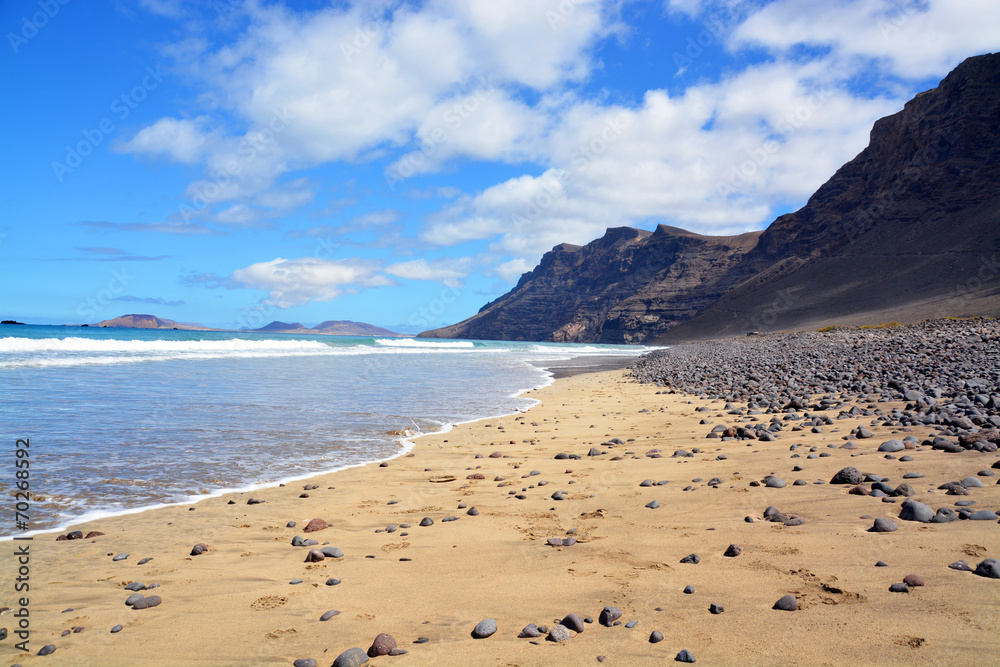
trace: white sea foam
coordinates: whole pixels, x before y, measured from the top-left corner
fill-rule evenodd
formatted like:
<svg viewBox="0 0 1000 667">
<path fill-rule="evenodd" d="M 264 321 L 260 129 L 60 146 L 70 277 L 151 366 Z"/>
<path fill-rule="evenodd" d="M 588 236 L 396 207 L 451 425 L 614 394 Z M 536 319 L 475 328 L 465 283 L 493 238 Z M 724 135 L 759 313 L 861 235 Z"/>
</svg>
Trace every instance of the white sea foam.
<svg viewBox="0 0 1000 667">
<path fill-rule="evenodd" d="M 475 349 L 472 342 L 422 342 L 405 339 L 377 339 L 374 344 L 360 344 L 348 345 L 301 339 L 277 340 L 251 340 L 240 338 L 216 340 L 144 340 L 96 339 L 76 337 L 38 339 L 8 337 L 0 339 L 0 368 L 39 367 L 64 367 L 86 365 L 104 365 L 176 360 L 243 359 L 249 358 L 353 355 L 374 354 L 408 354 L 466 352 Z"/>
<path fill-rule="evenodd" d="M 436 342 L 414 339 L 403 338 L 399 339 L 376 339 L 375 343 L 379 345 L 388 347 L 409 348 L 448 349 L 467 349 L 474 348 L 474 343 L 470 341 L 458 341 Z"/>
</svg>

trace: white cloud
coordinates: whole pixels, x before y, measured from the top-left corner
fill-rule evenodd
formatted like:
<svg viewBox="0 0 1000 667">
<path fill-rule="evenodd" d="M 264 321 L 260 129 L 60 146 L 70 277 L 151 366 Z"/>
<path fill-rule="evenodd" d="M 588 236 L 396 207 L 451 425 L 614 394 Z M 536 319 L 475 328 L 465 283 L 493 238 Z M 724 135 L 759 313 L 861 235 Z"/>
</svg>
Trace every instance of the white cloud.
<svg viewBox="0 0 1000 667">
<path fill-rule="evenodd" d="M 532 263 L 544 252 L 560 242 L 585 243 L 602 234 L 607 227 L 657 220 L 707 233 L 736 233 L 759 227 L 768 218 L 777 202 L 804 199 L 866 145 L 871 121 L 896 109 L 896 100 L 857 100 L 835 81 L 824 78 L 822 66 L 796 66 L 778 62 L 750 68 L 716 84 L 700 86 L 674 98 L 661 90 L 647 92 L 642 104 L 633 109 L 580 103 L 568 110 L 549 138 L 549 161 L 557 166 L 538 176 L 518 176 L 461 199 L 430 218 L 421 238 L 432 245 L 454 245 L 476 239 L 492 240 L 491 250 L 501 256 L 515 255 Z"/>
<path fill-rule="evenodd" d="M 268 304 L 278 308 L 286 308 L 314 301 L 329 301 L 343 294 L 355 291 L 359 288 L 392 285 L 392 280 L 379 273 L 375 263 L 361 260 L 331 260 L 312 258 L 285 259 L 280 257 L 270 261 L 257 263 L 233 272 L 228 281 L 235 286 L 269 291 Z"/>
<path fill-rule="evenodd" d="M 173 161 L 185 164 L 195 164 L 200 162 L 206 149 L 212 138 L 212 134 L 204 129 L 210 120 L 205 115 L 190 119 L 182 119 L 167 117 L 162 118 L 152 125 L 142 129 L 129 140 L 118 144 L 116 150 L 127 153 L 143 154 L 160 157 L 165 156 Z"/>
<path fill-rule="evenodd" d="M 299 14 L 279 5 L 245 4 L 250 26 L 234 42 L 213 51 L 206 40 L 190 39 L 169 48 L 179 67 L 204 85 L 202 102 L 211 107 L 213 122 L 250 128 L 243 133 L 221 133 L 210 142 L 198 122 L 165 118 L 139 132 L 122 147 L 129 152 L 160 155 L 188 164 L 203 161 L 207 177 L 189 185 L 184 195 L 199 207 L 217 207 L 228 201 L 243 202 L 268 190 L 287 171 L 332 161 L 370 159 L 422 136 L 451 105 L 465 103 L 482 85 L 483 76 L 493 76 L 498 87 L 527 87 L 542 91 L 585 77 L 593 63 L 588 52 L 600 35 L 613 27 L 599 0 L 509 0 L 501 4 L 486 0 L 432 0 L 424 4 L 400 4 L 386 20 L 384 6 L 367 2 Z M 478 159 L 504 159 L 522 143 L 531 125 L 529 108 L 499 93 L 495 102 L 484 106 L 477 119 L 454 130 L 451 149 L 441 156 L 470 155 Z"/>
<path fill-rule="evenodd" d="M 508 283 L 516 283 L 520 276 L 526 272 L 533 270 L 535 265 L 523 258 L 516 258 L 508 261 L 503 262 L 496 267 L 493 272 Z"/>
<path fill-rule="evenodd" d="M 733 34 L 731 46 L 759 45 L 780 53 L 798 45 L 823 46 L 832 47 L 837 55 L 843 57 L 858 56 L 883 60 L 892 74 L 909 78 L 922 78 L 933 72 L 947 72 L 970 54 L 993 51 L 997 48 L 1000 22 L 1000 4 L 992 0 L 857 0 L 844 3 L 815 2 L 808 0 L 778 0 L 749 17 Z"/>
<path fill-rule="evenodd" d="M 461 258 L 442 258 L 429 261 L 421 259 L 392 264 L 386 267 L 385 272 L 396 277 L 405 279 L 441 282 L 449 287 L 460 288 L 463 284 L 463 279 L 475 269 L 473 258 L 469 257 Z"/>
</svg>

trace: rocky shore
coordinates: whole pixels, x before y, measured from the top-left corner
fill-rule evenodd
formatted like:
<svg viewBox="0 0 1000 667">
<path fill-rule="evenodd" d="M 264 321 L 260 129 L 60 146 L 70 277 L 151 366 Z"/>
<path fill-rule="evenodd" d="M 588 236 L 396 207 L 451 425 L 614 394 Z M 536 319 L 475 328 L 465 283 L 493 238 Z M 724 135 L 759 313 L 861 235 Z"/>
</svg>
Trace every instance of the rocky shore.
<svg viewBox="0 0 1000 667">
<path fill-rule="evenodd" d="M 758 415 L 807 410 L 825 412 L 813 426 L 828 424 L 830 411 L 839 419 L 860 416 L 872 417 L 872 424 L 893 427 L 927 426 L 937 432 L 933 440 L 946 450 L 949 444 L 967 449 L 995 452 L 1000 434 L 1000 320 L 975 318 L 963 320 L 942 319 L 914 325 L 877 328 L 842 328 L 822 332 L 776 333 L 678 346 L 646 355 L 630 366 L 630 375 L 639 381 L 669 388 L 669 392 L 698 395 L 708 399 L 746 403 L 745 409 L 730 405 L 731 415 Z M 902 408 L 882 409 L 876 404 L 905 403 Z M 849 407 L 855 401 L 873 403 L 869 408 Z"/>
</svg>

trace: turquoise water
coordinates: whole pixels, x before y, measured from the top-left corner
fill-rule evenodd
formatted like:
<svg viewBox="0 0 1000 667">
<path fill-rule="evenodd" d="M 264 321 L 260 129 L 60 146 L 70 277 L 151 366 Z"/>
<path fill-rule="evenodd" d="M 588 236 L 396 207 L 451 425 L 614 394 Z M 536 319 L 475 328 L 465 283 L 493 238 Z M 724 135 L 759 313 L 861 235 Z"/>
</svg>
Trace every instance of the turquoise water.
<svg viewBox="0 0 1000 667">
<path fill-rule="evenodd" d="M 394 431 L 433 432 L 460 422 L 526 409 L 535 402 L 515 394 L 547 383 L 549 375 L 536 366 L 547 361 L 642 353 L 648 347 L 401 339 L 66 327 L 0 325 L 0 421 L 9 462 L 0 461 L 0 492 L 13 503 L 14 443 L 17 438 L 30 438 L 31 492 L 45 499 L 31 502 L 30 529 L 53 529 L 81 517 L 90 518 L 284 481 L 398 455 L 408 446 Z M 19 533 L 11 521 L 0 524 L 0 537 Z"/>
</svg>

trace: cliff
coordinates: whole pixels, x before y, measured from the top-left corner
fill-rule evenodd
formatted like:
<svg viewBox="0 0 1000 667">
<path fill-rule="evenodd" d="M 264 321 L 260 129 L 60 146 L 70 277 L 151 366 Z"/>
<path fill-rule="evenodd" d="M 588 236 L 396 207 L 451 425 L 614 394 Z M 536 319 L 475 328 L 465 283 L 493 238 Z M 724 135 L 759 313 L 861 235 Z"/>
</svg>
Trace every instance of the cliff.
<svg viewBox="0 0 1000 667">
<path fill-rule="evenodd" d="M 868 147 L 841 168 L 798 211 L 778 218 L 764 231 L 733 237 L 703 236 L 661 225 L 654 233 L 620 227 L 585 246 L 557 246 L 508 293 L 463 322 L 420 336 L 609 343 L 672 342 L 837 324 L 868 324 L 891 320 L 911 322 L 941 316 L 1000 315 L 1000 53 L 966 59 L 934 89 L 918 95 L 899 112 L 874 123 Z"/>
</svg>

